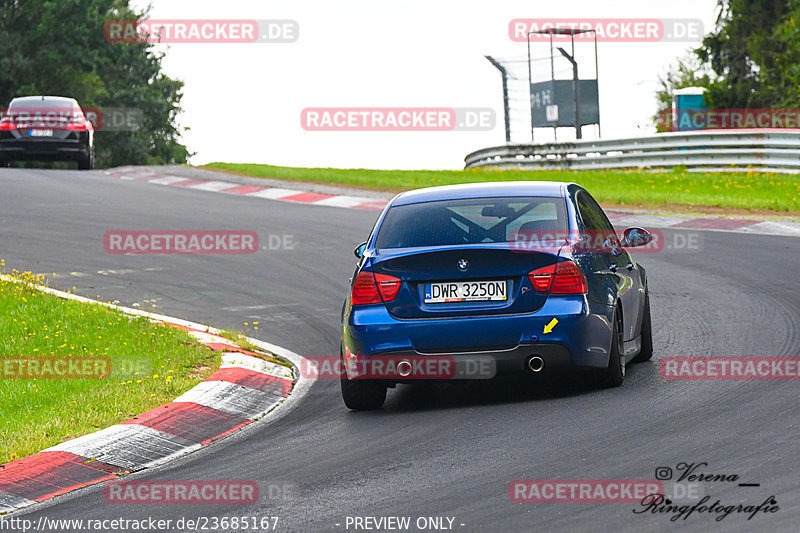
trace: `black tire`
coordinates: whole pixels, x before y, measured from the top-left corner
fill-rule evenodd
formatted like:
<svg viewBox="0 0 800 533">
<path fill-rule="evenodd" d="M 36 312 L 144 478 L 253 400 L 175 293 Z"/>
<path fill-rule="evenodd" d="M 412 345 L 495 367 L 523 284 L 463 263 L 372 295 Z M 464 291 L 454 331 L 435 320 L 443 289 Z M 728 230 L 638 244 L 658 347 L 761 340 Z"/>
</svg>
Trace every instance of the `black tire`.
<svg viewBox="0 0 800 533">
<path fill-rule="evenodd" d="M 600 386 L 606 388 L 611 388 L 620 386 L 624 380 L 625 374 L 625 360 L 621 353 L 622 339 L 623 331 L 622 322 L 617 311 L 615 310 L 613 321 L 612 341 L 608 365 L 606 369 L 602 371 L 600 378 Z"/>
<path fill-rule="evenodd" d="M 92 170 L 94 167 L 94 151 L 95 150 L 91 149 L 86 157 L 80 156 L 77 162 L 78 164 L 78 169 L 83 170 Z"/>
<path fill-rule="evenodd" d="M 648 361 L 652 358 L 653 354 L 652 334 L 651 317 L 649 297 L 649 291 L 646 291 L 641 330 L 641 348 L 640 352 L 633 361 L 638 363 Z"/>
<path fill-rule="evenodd" d="M 340 377 L 342 396 L 345 404 L 349 409 L 359 411 L 376 410 L 381 408 L 384 404 L 387 392 L 387 385 L 381 381 L 364 379 L 349 380 L 345 370 Z M 345 368 L 343 345 L 340 345 L 340 353 L 342 368 Z"/>
<path fill-rule="evenodd" d="M 387 393 L 387 388 L 384 384 L 374 380 L 363 379 L 349 380 L 345 374 L 340 377 L 341 383 L 342 396 L 345 404 L 349 409 L 358 411 L 375 410 L 380 409 L 384 404 Z"/>
<path fill-rule="evenodd" d="M 0 168 L 6 168 L 10 167 L 10 162 L 6 160 L 0 160 Z"/>
</svg>

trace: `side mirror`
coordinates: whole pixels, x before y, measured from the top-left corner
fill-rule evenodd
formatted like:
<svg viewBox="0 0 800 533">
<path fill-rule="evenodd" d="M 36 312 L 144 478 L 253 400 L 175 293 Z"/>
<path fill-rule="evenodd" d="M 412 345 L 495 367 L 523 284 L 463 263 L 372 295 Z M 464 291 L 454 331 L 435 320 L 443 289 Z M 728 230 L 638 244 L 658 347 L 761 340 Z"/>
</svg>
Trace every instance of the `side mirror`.
<svg viewBox="0 0 800 533">
<path fill-rule="evenodd" d="M 621 243 L 623 247 L 637 247 L 646 245 L 652 241 L 652 235 L 645 229 L 637 227 L 626 228 L 623 234 L 623 238 Z"/>
<path fill-rule="evenodd" d="M 362 257 L 367 244 L 368 243 L 364 242 L 357 246 L 353 251 L 355 256 L 360 259 Z"/>
</svg>

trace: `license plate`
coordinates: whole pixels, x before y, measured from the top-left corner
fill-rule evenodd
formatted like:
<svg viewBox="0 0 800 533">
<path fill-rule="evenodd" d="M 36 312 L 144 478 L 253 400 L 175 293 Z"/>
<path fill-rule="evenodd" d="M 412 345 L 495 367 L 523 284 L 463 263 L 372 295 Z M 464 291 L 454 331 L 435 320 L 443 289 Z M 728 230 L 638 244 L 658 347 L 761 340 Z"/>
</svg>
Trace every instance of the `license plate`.
<svg viewBox="0 0 800 533">
<path fill-rule="evenodd" d="M 503 301 L 507 300 L 508 287 L 507 281 L 472 281 L 468 282 L 446 282 L 425 284 L 424 303 L 440 303 L 474 301 Z"/>
<path fill-rule="evenodd" d="M 33 137 L 49 137 L 53 136 L 53 130 L 49 129 L 34 129 L 30 130 L 30 136 Z"/>
</svg>

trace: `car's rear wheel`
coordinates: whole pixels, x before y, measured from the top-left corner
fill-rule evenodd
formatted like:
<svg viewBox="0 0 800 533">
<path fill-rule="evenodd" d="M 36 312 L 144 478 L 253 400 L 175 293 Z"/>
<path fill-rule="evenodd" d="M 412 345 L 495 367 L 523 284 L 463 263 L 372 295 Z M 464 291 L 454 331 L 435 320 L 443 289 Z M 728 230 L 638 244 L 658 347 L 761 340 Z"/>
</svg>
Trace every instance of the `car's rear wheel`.
<svg viewBox="0 0 800 533">
<path fill-rule="evenodd" d="M 623 333 L 623 325 L 619 312 L 615 310 L 613 321 L 612 341 L 608 365 L 600 377 L 600 385 L 604 387 L 609 388 L 620 386 L 624 379 L 626 371 L 625 360 L 621 352 Z"/>
<path fill-rule="evenodd" d="M 639 355 L 633 360 L 636 362 L 642 362 L 650 360 L 653 354 L 653 352 L 651 318 L 649 295 L 649 291 L 646 291 L 645 296 L 645 301 L 641 329 L 641 349 Z"/>
<path fill-rule="evenodd" d="M 94 150 L 90 148 L 88 155 L 84 156 L 80 156 L 78 160 L 78 168 L 81 170 L 90 170 L 94 168 Z"/>
<path fill-rule="evenodd" d="M 0 160 L 0 168 L 7 168 L 10 166 L 10 162 L 6 160 Z"/>
<path fill-rule="evenodd" d="M 380 409 L 384 404 L 387 392 L 387 387 L 383 384 L 374 380 L 362 379 L 350 380 L 344 373 L 341 377 L 341 385 L 342 395 L 345 405 L 350 409 L 359 411 Z"/>
<path fill-rule="evenodd" d="M 340 377 L 342 396 L 345 404 L 349 409 L 361 411 L 380 409 L 384 404 L 387 392 L 387 386 L 382 382 L 377 380 L 361 379 L 352 380 L 348 378 L 346 371 L 343 370 Z M 344 358 L 341 357 L 342 368 L 344 368 Z"/>
</svg>

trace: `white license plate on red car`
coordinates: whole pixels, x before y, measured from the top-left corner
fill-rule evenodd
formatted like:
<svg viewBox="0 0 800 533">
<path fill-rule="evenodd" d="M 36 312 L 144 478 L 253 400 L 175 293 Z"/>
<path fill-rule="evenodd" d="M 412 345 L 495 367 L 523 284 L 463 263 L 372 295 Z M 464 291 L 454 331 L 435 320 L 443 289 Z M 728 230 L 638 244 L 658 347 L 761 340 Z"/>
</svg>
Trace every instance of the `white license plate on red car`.
<svg viewBox="0 0 800 533">
<path fill-rule="evenodd" d="M 479 301 L 504 301 L 508 299 L 508 282 L 504 280 L 494 280 L 495 281 L 442 282 L 425 284 L 425 290 L 424 303 L 474 302 Z"/>
<path fill-rule="evenodd" d="M 51 129 L 34 129 L 30 130 L 30 136 L 33 137 L 52 137 L 53 135 L 53 130 Z"/>
</svg>

